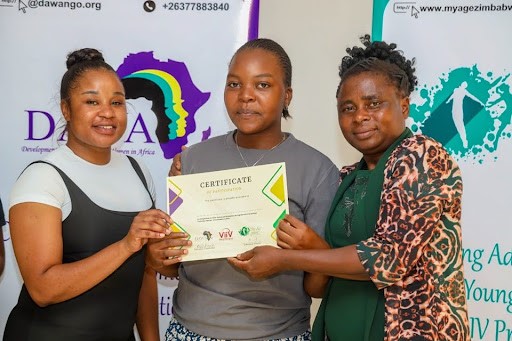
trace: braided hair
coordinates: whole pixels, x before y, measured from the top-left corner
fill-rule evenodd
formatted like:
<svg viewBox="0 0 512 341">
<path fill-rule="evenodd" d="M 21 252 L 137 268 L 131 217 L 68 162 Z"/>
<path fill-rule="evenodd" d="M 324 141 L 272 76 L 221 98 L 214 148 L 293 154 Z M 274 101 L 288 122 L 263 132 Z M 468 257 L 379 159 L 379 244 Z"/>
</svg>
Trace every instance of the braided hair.
<svg viewBox="0 0 512 341">
<path fill-rule="evenodd" d="M 397 45 L 394 43 L 388 43 L 381 41 L 370 41 L 370 35 L 363 35 L 360 40 L 364 47 L 355 46 L 351 48 L 346 49 L 347 55 L 343 57 L 339 69 L 340 82 L 335 95 L 338 95 L 341 84 L 349 77 L 368 71 L 382 74 L 387 77 L 403 96 L 409 96 L 417 84 L 417 77 L 414 75 L 415 71 L 414 64 L 416 59 L 409 60 L 405 58 L 402 51 L 396 49 Z"/>
</svg>

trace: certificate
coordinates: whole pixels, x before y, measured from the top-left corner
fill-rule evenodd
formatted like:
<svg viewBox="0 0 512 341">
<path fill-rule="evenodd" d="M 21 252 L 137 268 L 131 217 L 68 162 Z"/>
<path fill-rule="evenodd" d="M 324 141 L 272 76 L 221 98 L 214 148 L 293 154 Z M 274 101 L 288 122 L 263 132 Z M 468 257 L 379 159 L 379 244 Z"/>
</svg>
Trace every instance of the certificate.
<svg viewBox="0 0 512 341">
<path fill-rule="evenodd" d="M 183 232 L 187 233 L 192 244 L 187 255 L 183 256 L 183 261 L 189 261 L 231 257 L 260 245 L 277 245 L 276 229 L 280 220 L 288 213 L 288 199 L 285 163 L 269 164 L 243 168 L 168 177 L 167 182 L 167 210 L 174 222 L 171 227 L 174 232 Z"/>
</svg>

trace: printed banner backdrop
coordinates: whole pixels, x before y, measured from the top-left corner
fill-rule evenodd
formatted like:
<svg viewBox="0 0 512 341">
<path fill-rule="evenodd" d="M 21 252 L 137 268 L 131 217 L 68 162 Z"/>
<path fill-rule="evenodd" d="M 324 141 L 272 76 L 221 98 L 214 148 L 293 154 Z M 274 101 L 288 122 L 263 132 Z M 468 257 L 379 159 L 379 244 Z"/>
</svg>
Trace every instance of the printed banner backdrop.
<svg viewBox="0 0 512 341">
<path fill-rule="evenodd" d="M 512 1 L 468 0 L 436 1 L 432 0 L 402 1 L 374 0 L 373 39 L 397 43 L 406 56 L 416 58 L 416 67 L 419 83 L 411 101 L 411 116 L 408 124 L 413 130 L 433 137 L 442 143 L 457 160 L 462 170 L 464 189 L 462 218 L 466 297 L 468 301 L 472 340 L 512 341 L 512 224 L 510 218 L 512 183 L 510 176 L 512 172 L 512 77 L 512 48 L 509 42 L 512 28 Z"/>
<path fill-rule="evenodd" d="M 65 1 L 0 0 L 0 70 L 1 118 L 0 155 L 1 162 L 0 193 L 7 214 L 10 190 L 18 175 L 29 162 L 43 158 L 49 152 L 65 142 L 62 133 L 63 124 L 59 104 L 59 88 L 61 78 L 65 71 L 66 54 L 74 50 L 85 47 L 93 47 L 102 51 L 107 62 L 112 65 L 122 79 L 129 100 L 127 132 L 115 149 L 120 152 L 138 157 L 150 167 L 157 190 L 157 207 L 165 210 L 166 198 L 166 177 L 173 157 L 182 147 L 224 133 L 232 127 L 224 109 L 223 92 L 228 63 L 234 51 L 248 39 L 258 36 L 259 0 L 205 0 L 186 2 L 127 0 Z M 6 252 L 6 269 L 0 280 L 0 336 L 2 336 L 7 316 L 16 302 L 22 282 L 13 253 L 7 224 L 3 229 Z M 171 314 L 172 295 L 177 282 L 159 277 L 159 300 L 160 328 L 163 336 Z"/>
</svg>

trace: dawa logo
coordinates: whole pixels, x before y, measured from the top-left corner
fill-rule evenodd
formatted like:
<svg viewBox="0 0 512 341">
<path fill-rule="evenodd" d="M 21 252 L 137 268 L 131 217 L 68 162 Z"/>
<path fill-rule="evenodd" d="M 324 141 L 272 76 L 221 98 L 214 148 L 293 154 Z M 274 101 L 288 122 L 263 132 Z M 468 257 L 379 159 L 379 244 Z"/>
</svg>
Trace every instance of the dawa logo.
<svg viewBox="0 0 512 341">
<path fill-rule="evenodd" d="M 170 60 L 160 61 L 155 59 L 152 52 L 142 52 L 128 55 L 116 71 L 122 80 L 128 99 L 135 99 L 144 97 L 152 103 L 151 114 L 156 116 L 157 125 L 153 136 L 147 128 L 146 122 L 149 118 L 147 113 L 142 114 L 138 112 L 135 122 L 127 127 L 127 136 L 124 140 L 125 145 L 135 142 L 150 145 L 155 143 L 154 138 L 155 134 L 165 158 L 170 159 L 177 153 L 181 151 L 181 147 L 187 144 L 189 135 L 196 130 L 196 124 L 195 117 L 196 111 L 208 101 L 210 94 L 201 92 L 194 84 L 185 63 Z M 54 138 L 59 142 L 66 141 L 65 130 L 57 132 L 57 118 L 61 115 L 54 115 L 46 110 L 32 109 L 27 109 L 28 119 L 28 131 L 25 141 L 38 143 Z M 50 152 L 54 147 L 24 146 L 21 151 L 39 153 Z M 201 140 L 208 139 L 212 131 L 209 126 L 202 134 Z M 140 148 L 140 156 L 149 149 Z M 134 148 L 131 153 L 138 153 Z"/>
<path fill-rule="evenodd" d="M 186 66 L 184 63 L 171 60 L 161 61 L 154 58 L 152 52 L 142 52 L 128 55 L 119 67 L 117 72 L 124 85 L 127 99 L 135 99 L 143 97 L 152 102 L 152 110 L 157 119 L 156 135 L 165 158 L 169 159 L 181 151 L 181 147 L 187 144 L 188 135 L 196 131 L 195 115 L 196 111 L 209 100 L 210 94 L 201 92 L 194 84 Z M 150 140 L 144 121 L 144 117 L 139 113 L 134 127 L 139 127 L 146 135 L 146 140 Z M 202 140 L 207 139 L 211 132 L 209 128 L 202 133 Z"/>
<path fill-rule="evenodd" d="M 415 132 L 420 132 L 437 140 L 443 144 L 451 154 L 458 158 L 480 163 L 491 160 L 495 161 L 498 157 L 497 151 L 501 143 L 511 139 L 512 133 L 511 119 L 512 111 L 512 95 L 510 87 L 510 74 L 496 75 L 490 72 L 483 73 L 475 66 L 457 68 L 441 76 L 438 84 L 431 86 L 425 85 L 419 89 L 420 103 L 411 104 L 410 118 L 411 122 L 410 127 Z"/>
</svg>

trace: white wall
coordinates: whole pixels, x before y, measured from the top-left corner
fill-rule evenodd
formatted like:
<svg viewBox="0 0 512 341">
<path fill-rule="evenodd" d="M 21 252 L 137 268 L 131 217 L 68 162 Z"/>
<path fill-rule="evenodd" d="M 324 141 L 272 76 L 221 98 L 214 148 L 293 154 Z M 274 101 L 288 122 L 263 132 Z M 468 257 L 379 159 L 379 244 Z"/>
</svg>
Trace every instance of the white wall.
<svg viewBox="0 0 512 341">
<path fill-rule="evenodd" d="M 347 47 L 359 45 L 359 37 L 366 33 L 371 33 L 372 0 L 317 0 L 313 1 L 297 0 L 260 0 L 260 23 L 259 36 L 274 39 L 283 46 L 291 58 L 293 69 L 292 86 L 294 91 L 290 111 L 293 118 L 285 122 L 285 130 L 292 132 L 296 137 L 313 146 L 329 156 L 336 165 L 340 166 L 357 161 L 361 155 L 346 143 L 339 129 L 337 118 L 335 94 L 338 83 L 338 67 Z"/>
<path fill-rule="evenodd" d="M 296 137 L 316 148 L 331 158 L 336 165 L 340 166 L 358 161 L 361 156 L 344 139 L 338 126 L 335 93 L 339 81 L 338 68 L 347 47 L 360 45 L 358 39 L 362 34 L 371 33 L 372 10 L 373 0 L 316 0 L 312 1 L 298 0 L 260 0 L 260 21 L 259 36 L 273 39 L 283 46 L 291 58 L 293 70 L 292 82 L 293 92 L 293 99 L 289 109 L 293 118 L 285 121 L 284 130 L 292 132 Z M 319 300 L 314 300 L 312 307 L 313 318 L 318 308 Z"/>
</svg>

